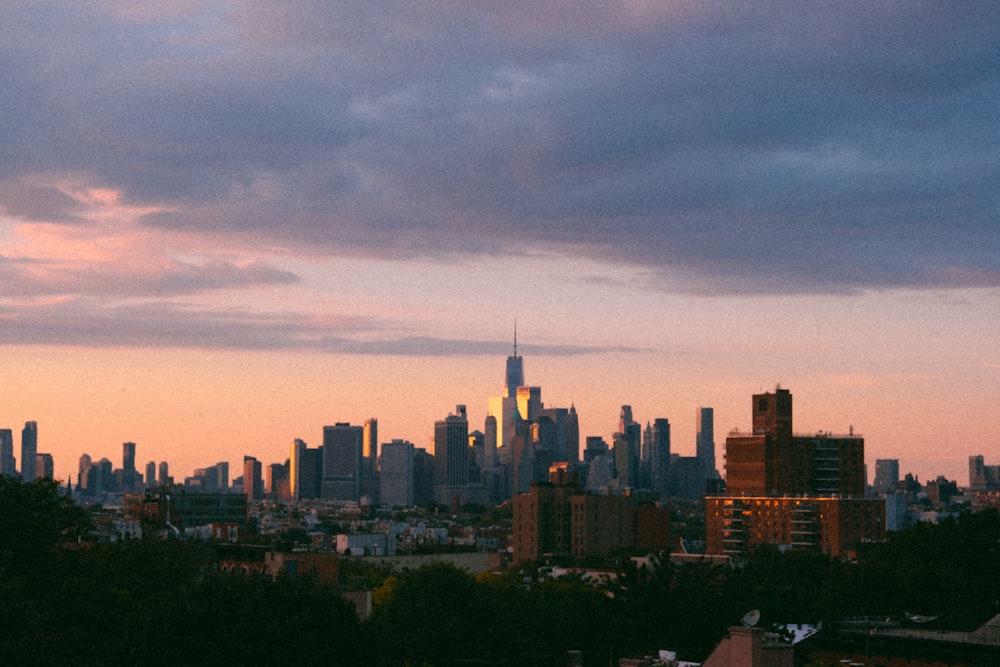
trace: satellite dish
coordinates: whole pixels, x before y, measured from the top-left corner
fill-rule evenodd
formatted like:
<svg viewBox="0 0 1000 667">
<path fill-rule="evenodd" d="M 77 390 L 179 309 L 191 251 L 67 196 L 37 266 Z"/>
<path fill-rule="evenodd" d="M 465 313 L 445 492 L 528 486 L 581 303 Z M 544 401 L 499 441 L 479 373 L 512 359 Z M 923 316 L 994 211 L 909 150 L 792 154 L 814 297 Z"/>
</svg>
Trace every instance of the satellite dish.
<svg viewBox="0 0 1000 667">
<path fill-rule="evenodd" d="M 744 615 L 742 619 L 742 623 L 744 627 L 753 627 L 759 622 L 760 618 L 760 611 L 757 609 L 753 609 L 748 612 Z"/>
</svg>

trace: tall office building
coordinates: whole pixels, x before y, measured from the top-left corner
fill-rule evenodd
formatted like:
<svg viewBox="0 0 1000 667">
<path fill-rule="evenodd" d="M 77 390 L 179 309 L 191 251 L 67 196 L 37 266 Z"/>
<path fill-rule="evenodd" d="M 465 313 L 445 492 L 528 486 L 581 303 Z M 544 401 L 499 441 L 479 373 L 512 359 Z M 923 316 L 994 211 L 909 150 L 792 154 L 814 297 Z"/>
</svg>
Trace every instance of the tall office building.
<svg viewBox="0 0 1000 667">
<path fill-rule="evenodd" d="M 567 415 L 565 460 L 572 464 L 579 462 L 580 458 L 580 440 L 578 415 L 572 401 Z"/>
<path fill-rule="evenodd" d="M 668 418 L 655 418 L 651 428 L 651 453 L 652 487 L 663 498 L 669 496 L 671 453 L 671 443 L 670 424 Z"/>
<path fill-rule="evenodd" d="M 248 502 L 263 499 L 264 494 L 263 473 L 261 462 L 254 457 L 245 455 L 243 462 L 243 490 Z"/>
<path fill-rule="evenodd" d="M 555 428 L 552 447 L 553 453 L 553 461 L 575 463 L 579 460 L 579 427 L 575 407 L 571 406 L 570 408 L 542 408 L 536 421 L 540 421 L 544 418 L 550 419 Z"/>
<path fill-rule="evenodd" d="M 414 447 L 412 443 L 399 439 L 395 439 L 390 442 L 382 444 L 380 476 L 380 494 L 381 502 L 391 507 L 408 507 L 414 505 Z"/>
<path fill-rule="evenodd" d="M 267 497 L 277 500 L 288 500 L 290 496 L 289 471 L 289 465 L 287 461 L 285 464 L 276 463 L 270 464 L 266 467 L 265 476 L 265 493 Z"/>
<path fill-rule="evenodd" d="M 130 471 L 135 471 L 135 462 L 136 444 L 133 442 L 123 442 L 123 470 Z"/>
<path fill-rule="evenodd" d="M 527 419 L 526 415 L 519 413 L 517 392 L 519 387 L 524 386 L 524 378 L 523 359 L 517 352 L 516 326 L 515 325 L 513 355 L 507 356 L 503 391 L 501 396 L 489 398 L 488 414 L 496 418 L 497 424 L 497 448 L 509 448 L 517 419 Z"/>
<path fill-rule="evenodd" d="M 541 388 L 536 386 L 520 386 L 516 390 L 518 413 L 522 419 L 531 422 L 536 421 L 540 415 L 544 407 L 541 398 Z"/>
<path fill-rule="evenodd" d="M 620 410 L 619 431 L 614 434 L 613 448 L 615 472 L 619 487 L 623 489 L 636 489 L 641 487 L 639 475 L 641 455 L 641 437 L 642 429 L 641 425 L 633 420 L 632 409 L 630 405 L 622 405 Z"/>
<path fill-rule="evenodd" d="M 156 486 L 156 465 L 155 461 L 149 461 L 146 465 L 145 482 L 145 487 L 150 488 Z"/>
<path fill-rule="evenodd" d="M 50 479 L 54 479 L 54 461 L 52 455 L 48 453 L 38 453 L 36 456 L 36 479 L 43 478 Z"/>
<path fill-rule="evenodd" d="M 481 466 L 482 470 L 493 470 L 497 468 L 499 464 L 497 456 L 497 422 L 496 417 L 492 415 L 488 415 L 485 420 L 483 439 L 483 452 Z"/>
<path fill-rule="evenodd" d="M 882 494 L 891 494 L 896 492 L 899 482 L 899 463 L 898 459 L 876 459 L 875 474 L 873 482 L 874 492 Z"/>
<path fill-rule="evenodd" d="M 33 421 L 26 422 L 21 435 L 21 476 L 24 481 L 28 482 L 32 481 L 37 477 L 36 470 L 37 440 L 37 423 Z"/>
<path fill-rule="evenodd" d="M 167 461 L 160 461 L 158 468 L 158 481 L 161 486 L 172 484 L 172 480 L 169 475 L 169 466 Z"/>
<path fill-rule="evenodd" d="M 377 505 L 379 501 L 378 452 L 378 419 L 372 418 L 365 421 L 364 425 L 362 459 L 363 467 L 361 485 L 361 496 L 368 499 L 371 504 Z"/>
<path fill-rule="evenodd" d="M 11 429 L 0 429 L 0 474 L 10 476 L 17 476 L 16 461 L 14 454 L 13 436 Z"/>
<path fill-rule="evenodd" d="M 449 414 L 445 419 L 435 422 L 434 441 L 434 453 L 435 471 L 434 491 L 435 501 L 441 504 L 450 505 L 455 496 L 466 497 L 467 492 L 469 465 L 468 423 L 465 405 L 457 405 L 455 414 Z"/>
<path fill-rule="evenodd" d="M 524 380 L 523 363 L 522 359 L 517 353 L 517 341 L 516 324 L 515 322 L 513 348 L 513 354 L 507 358 L 506 367 L 504 392 L 504 396 L 512 397 L 516 396 L 516 391 L 518 387 L 524 386 Z"/>
<path fill-rule="evenodd" d="M 332 426 L 323 426 L 323 466 L 321 490 L 321 496 L 326 499 L 360 502 L 362 488 L 364 427 L 360 426 L 353 426 L 349 423 L 339 422 Z"/>
<path fill-rule="evenodd" d="M 289 499 L 293 501 L 297 501 L 301 499 L 301 462 L 302 452 L 306 447 L 306 443 L 300 439 L 294 439 L 290 447 L 289 462 Z"/>
<path fill-rule="evenodd" d="M 118 480 L 118 490 L 124 492 L 131 493 L 135 493 L 140 491 L 139 475 L 135 467 L 135 460 L 136 444 L 133 442 L 125 442 L 123 445 L 123 463 L 120 476 L 116 472 L 115 475 Z"/>
<path fill-rule="evenodd" d="M 215 467 L 217 471 L 218 486 L 221 493 L 228 493 L 230 489 L 229 470 L 229 462 L 225 461 L 216 463 Z"/>
<path fill-rule="evenodd" d="M 79 493 L 84 494 L 86 491 L 88 484 L 89 471 L 92 466 L 92 459 L 89 454 L 85 453 L 79 457 L 78 464 L 77 489 Z"/>
<path fill-rule="evenodd" d="M 708 477 L 714 479 L 718 479 L 719 475 L 716 467 L 714 433 L 714 409 L 710 407 L 699 407 L 696 416 L 696 457 L 700 459 Z"/>
</svg>

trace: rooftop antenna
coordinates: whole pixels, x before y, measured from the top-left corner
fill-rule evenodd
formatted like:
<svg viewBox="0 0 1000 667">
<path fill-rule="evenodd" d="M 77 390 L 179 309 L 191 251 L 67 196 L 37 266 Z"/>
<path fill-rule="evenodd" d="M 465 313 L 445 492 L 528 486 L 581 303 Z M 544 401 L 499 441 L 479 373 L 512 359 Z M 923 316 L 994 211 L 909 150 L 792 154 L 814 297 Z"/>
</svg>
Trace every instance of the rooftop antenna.
<svg viewBox="0 0 1000 667">
<path fill-rule="evenodd" d="M 516 318 L 515 316 L 514 323 L 514 347 L 513 345 L 514 352 L 513 356 L 517 359 L 517 339 L 516 322 Z"/>
</svg>

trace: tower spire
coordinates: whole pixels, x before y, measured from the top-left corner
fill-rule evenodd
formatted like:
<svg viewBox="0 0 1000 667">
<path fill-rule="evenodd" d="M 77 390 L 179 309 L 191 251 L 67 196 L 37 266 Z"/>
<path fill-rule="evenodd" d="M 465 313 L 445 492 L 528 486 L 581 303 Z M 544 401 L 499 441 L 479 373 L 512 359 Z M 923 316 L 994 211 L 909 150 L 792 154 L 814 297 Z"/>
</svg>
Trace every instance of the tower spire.
<svg viewBox="0 0 1000 667">
<path fill-rule="evenodd" d="M 513 351 L 513 355 L 516 359 L 517 355 L 517 335 L 516 316 L 514 322 L 514 336 Z"/>
</svg>

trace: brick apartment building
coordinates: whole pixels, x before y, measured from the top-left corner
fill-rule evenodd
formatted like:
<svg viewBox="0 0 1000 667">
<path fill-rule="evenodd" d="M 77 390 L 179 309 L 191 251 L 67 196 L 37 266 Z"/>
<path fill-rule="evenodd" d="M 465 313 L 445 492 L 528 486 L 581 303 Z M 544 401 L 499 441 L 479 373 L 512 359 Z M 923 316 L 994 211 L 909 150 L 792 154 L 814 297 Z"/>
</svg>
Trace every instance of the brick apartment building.
<svg viewBox="0 0 1000 667">
<path fill-rule="evenodd" d="M 670 548 L 669 511 L 663 508 L 635 504 L 631 496 L 587 495 L 579 482 L 578 476 L 562 463 L 551 468 L 549 482 L 531 484 L 531 492 L 515 496 L 512 542 L 514 564 L 530 562 L 546 557 L 561 559 L 576 559 L 592 556 L 606 556 L 620 550 L 638 550 L 661 551 Z"/>
<path fill-rule="evenodd" d="M 865 498 L 864 439 L 852 432 L 840 436 L 822 432 L 809 435 L 794 435 L 792 428 L 792 396 L 788 390 L 777 388 L 774 393 L 753 395 L 753 433 L 731 433 L 726 441 L 727 495 L 706 497 L 706 551 L 711 554 L 744 555 L 760 544 L 773 544 L 781 547 L 816 550 L 834 557 L 847 556 L 863 542 L 884 540 L 885 536 L 885 505 L 883 500 Z"/>
</svg>

